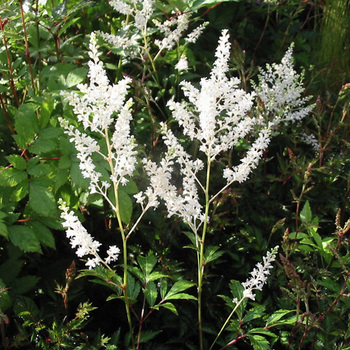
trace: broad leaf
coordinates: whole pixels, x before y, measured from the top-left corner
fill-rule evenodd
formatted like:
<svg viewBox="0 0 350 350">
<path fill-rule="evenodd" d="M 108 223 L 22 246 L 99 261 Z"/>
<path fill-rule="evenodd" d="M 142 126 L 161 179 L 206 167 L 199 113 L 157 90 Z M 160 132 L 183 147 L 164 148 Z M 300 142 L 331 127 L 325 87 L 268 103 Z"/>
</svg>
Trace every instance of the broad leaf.
<svg viewBox="0 0 350 350">
<path fill-rule="evenodd" d="M 32 209 L 37 213 L 41 215 L 46 217 L 50 216 L 54 216 L 57 212 L 57 208 L 55 199 L 52 193 L 47 188 L 43 187 L 37 183 L 31 183 L 29 190 L 29 204 Z"/>
<path fill-rule="evenodd" d="M 151 282 L 149 282 L 143 290 L 143 292 L 148 303 L 150 307 L 154 306 L 158 295 L 158 292 L 155 283 Z"/>
<path fill-rule="evenodd" d="M 39 241 L 34 231 L 30 228 L 25 226 L 19 225 L 16 225 L 8 227 L 9 238 L 14 245 L 18 247 L 25 252 L 35 252 L 42 253 Z"/>
</svg>

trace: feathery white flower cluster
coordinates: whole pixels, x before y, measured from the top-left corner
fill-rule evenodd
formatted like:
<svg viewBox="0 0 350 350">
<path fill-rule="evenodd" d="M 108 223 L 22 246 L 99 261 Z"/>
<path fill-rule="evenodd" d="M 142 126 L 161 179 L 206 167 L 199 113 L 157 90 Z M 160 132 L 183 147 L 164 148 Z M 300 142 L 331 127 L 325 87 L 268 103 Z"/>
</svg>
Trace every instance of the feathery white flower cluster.
<svg viewBox="0 0 350 350">
<path fill-rule="evenodd" d="M 64 201 L 61 198 L 59 201 L 59 208 L 62 212 L 60 217 L 64 220 L 61 225 L 66 228 L 66 234 L 70 241 L 72 248 L 77 248 L 76 254 L 79 257 L 93 256 L 87 258 L 86 266 L 90 269 L 93 268 L 102 263 L 109 264 L 112 262 L 117 260 L 120 252 L 119 248 L 115 246 L 110 246 L 107 252 L 108 255 L 104 262 L 98 254 L 101 243 L 93 239 L 92 237 L 83 226 L 73 211 L 69 211 L 69 209 Z"/>
<path fill-rule="evenodd" d="M 238 141 L 246 136 L 252 129 L 256 121 L 254 117 L 248 115 L 248 111 L 252 108 L 254 94 L 247 93 L 243 90 L 239 88 L 240 82 L 238 78 L 228 78 L 226 75 L 229 69 L 228 64 L 230 53 L 230 47 L 228 31 L 224 30 L 219 40 L 219 45 L 215 53 L 216 59 L 210 77 L 201 79 L 199 90 L 190 83 L 185 81 L 181 83 L 183 92 L 190 102 L 190 106 L 187 102 L 182 103 L 171 101 L 167 104 L 173 113 L 173 116 L 183 128 L 184 132 L 191 140 L 196 139 L 201 143 L 200 148 L 212 161 L 221 152 L 230 149 L 236 145 Z"/>
<path fill-rule="evenodd" d="M 203 163 L 200 159 L 192 160 L 191 156 L 185 151 L 171 131 L 167 129 L 166 125 L 162 123 L 162 130 L 163 138 L 168 150 L 159 165 L 149 160 L 145 159 L 144 164 L 150 179 L 150 186 L 147 191 L 150 193 L 155 194 L 165 202 L 168 212 L 169 217 L 176 215 L 180 217 L 196 232 L 204 220 L 203 208 L 199 201 L 197 186 L 197 180 L 196 175 L 203 167 Z M 182 177 L 181 191 L 171 182 L 176 162 L 179 168 L 179 172 Z"/>
<path fill-rule="evenodd" d="M 264 285 L 267 281 L 267 277 L 270 273 L 270 271 L 273 267 L 272 263 L 275 261 L 277 253 L 279 247 L 277 246 L 267 253 L 267 255 L 263 259 L 263 264 L 258 263 L 251 273 L 251 277 L 244 282 L 242 284 L 244 288 L 243 294 L 243 298 L 248 298 L 255 301 L 255 294 L 252 292 L 255 290 L 259 290 L 261 291 Z"/>
<path fill-rule="evenodd" d="M 189 33 L 185 39 L 186 42 L 191 43 L 195 43 L 198 39 L 204 30 L 206 26 L 207 26 L 209 22 L 205 22 L 203 23 L 197 27 L 190 33 Z"/>
<path fill-rule="evenodd" d="M 179 72 L 183 71 L 187 71 L 188 69 L 188 62 L 187 57 L 183 54 L 182 54 L 178 62 L 175 66 L 175 70 L 176 68 Z"/>
<path fill-rule="evenodd" d="M 319 142 L 315 136 L 316 135 L 311 134 L 309 135 L 304 132 L 300 135 L 300 139 L 304 142 L 309 145 L 311 145 L 315 152 L 315 153 L 319 153 L 320 151 L 320 146 Z"/>
<path fill-rule="evenodd" d="M 261 69 L 258 78 L 259 81 L 257 86 L 255 86 L 255 91 L 263 103 L 266 113 L 273 118 L 272 123 L 277 124 L 282 121 L 296 121 L 301 119 L 308 115 L 313 108 L 314 105 L 304 106 L 311 98 L 303 97 L 301 96 L 304 91 L 302 84 L 302 77 L 294 70 L 292 57 L 293 51 L 293 45 L 291 45 L 282 59 L 280 64 L 273 63 L 272 65 L 267 64 L 265 70 Z"/>
<path fill-rule="evenodd" d="M 108 200 L 106 191 L 109 186 L 107 179 L 100 181 L 102 175 L 96 169 L 93 158 L 96 154 L 113 164 L 110 179 L 117 184 L 125 184 L 135 168 L 136 161 L 135 139 L 130 134 L 130 122 L 132 118 L 131 110 L 132 100 L 125 101 L 130 79 L 124 78 L 114 85 L 110 85 L 105 71 L 99 58 L 96 35 L 91 33 L 89 71 L 90 85 L 84 84 L 77 85 L 81 93 L 63 93 L 84 129 L 98 133 L 103 139 L 108 139 L 107 154 L 103 154 L 100 145 L 91 137 L 75 128 L 64 119 L 60 120 L 70 138 L 75 144 L 80 162 L 80 168 L 84 177 L 90 179 L 90 191 L 100 193 Z M 110 130 L 114 130 L 110 136 Z"/>
<path fill-rule="evenodd" d="M 224 30 L 219 40 L 219 44 L 215 54 L 216 58 L 209 78 L 203 78 L 200 82 L 200 90 L 188 82 L 182 82 L 182 89 L 190 103 L 169 101 L 168 106 L 174 117 L 183 129 L 183 133 L 191 139 L 199 141 L 200 149 L 206 156 L 209 165 L 219 154 L 232 148 L 249 133 L 253 131 L 253 127 L 258 124 L 256 118 L 248 113 L 253 105 L 254 94 L 250 94 L 239 88 L 240 81 L 236 78 L 227 78 L 230 47 L 228 31 Z M 205 220 L 202 205 L 199 200 L 198 189 L 205 191 L 204 187 L 198 179 L 197 174 L 204 166 L 203 162 L 198 159 L 194 160 L 185 151 L 173 133 L 163 125 L 162 130 L 163 138 L 168 150 L 158 166 L 149 160 L 144 161 L 146 170 L 150 178 L 150 190 L 165 202 L 168 210 L 169 216 L 178 215 L 196 232 Z M 239 166 L 224 171 L 224 176 L 229 184 L 235 181 L 244 181 L 252 170 L 256 167 L 263 151 L 269 143 L 270 133 L 268 128 L 262 130 Z M 175 187 L 177 176 L 173 176 L 177 169 L 182 179 L 181 185 Z"/>
<path fill-rule="evenodd" d="M 178 15 L 174 15 L 171 19 L 167 20 L 162 23 L 157 20 L 153 20 L 153 22 L 161 33 L 165 36 L 162 40 L 155 39 L 154 43 L 159 47 L 160 52 L 164 49 L 168 49 L 168 50 L 172 49 L 179 40 L 182 35 L 187 28 L 189 23 L 189 18 L 190 14 L 187 12 Z"/>
<path fill-rule="evenodd" d="M 150 19 L 154 11 L 153 9 L 153 5 L 155 2 L 155 0 L 131 0 L 132 5 L 129 4 L 121 0 L 111 0 L 110 3 L 113 8 L 117 11 L 125 15 L 133 16 L 135 20 L 134 26 L 142 31 L 146 30 L 148 20 Z"/>
</svg>

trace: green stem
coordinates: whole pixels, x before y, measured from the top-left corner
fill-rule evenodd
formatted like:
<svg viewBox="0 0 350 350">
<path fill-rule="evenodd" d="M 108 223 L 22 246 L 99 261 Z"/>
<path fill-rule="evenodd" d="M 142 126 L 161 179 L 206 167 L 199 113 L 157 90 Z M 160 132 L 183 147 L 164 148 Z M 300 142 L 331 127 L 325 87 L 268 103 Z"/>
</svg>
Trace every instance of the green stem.
<svg viewBox="0 0 350 350">
<path fill-rule="evenodd" d="M 131 341 L 133 350 L 135 348 L 135 342 L 133 329 L 131 317 L 130 307 L 127 293 L 128 289 L 128 265 L 127 256 L 128 258 L 127 249 L 127 238 L 125 234 L 120 212 L 118 191 L 119 183 L 114 180 L 113 183 L 113 187 L 115 198 L 115 211 L 122 239 L 123 249 L 123 268 L 124 272 L 123 277 L 123 291 L 124 301 L 129 327 Z M 105 132 L 105 139 L 108 151 L 108 161 L 110 168 L 111 174 L 113 179 L 115 179 L 115 172 L 112 159 L 112 152 L 109 140 L 108 131 L 106 127 Z"/>
<path fill-rule="evenodd" d="M 204 272 L 205 264 L 204 257 L 205 239 L 207 228 L 209 213 L 209 208 L 210 204 L 209 197 L 210 170 L 211 163 L 209 155 L 208 156 L 207 172 L 206 176 L 205 197 L 205 217 L 204 219 L 202 235 L 200 243 L 200 247 L 198 267 L 198 320 L 199 334 L 200 350 L 203 350 L 203 343 L 202 310 L 202 289 Z"/>
<path fill-rule="evenodd" d="M 237 309 L 243 301 L 245 298 L 243 297 L 236 305 L 224 323 L 220 330 L 215 339 L 211 345 L 209 349 L 210 350 L 211 350 L 220 336 L 223 331 L 226 327 L 231 318 Z"/>
</svg>

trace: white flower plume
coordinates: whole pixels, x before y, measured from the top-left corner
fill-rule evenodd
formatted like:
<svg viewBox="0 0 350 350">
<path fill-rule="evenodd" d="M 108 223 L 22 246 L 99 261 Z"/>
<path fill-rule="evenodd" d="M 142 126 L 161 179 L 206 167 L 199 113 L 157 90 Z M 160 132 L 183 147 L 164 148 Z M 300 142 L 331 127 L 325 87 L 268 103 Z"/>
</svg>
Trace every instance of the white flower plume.
<svg viewBox="0 0 350 350">
<path fill-rule="evenodd" d="M 107 264 L 107 265 L 114 261 L 116 261 L 120 252 L 119 248 L 115 246 L 111 246 L 107 251 L 107 257 L 104 262 L 98 254 L 101 243 L 93 239 L 91 235 L 87 231 L 76 216 L 73 211 L 70 211 L 65 202 L 61 198 L 59 201 L 59 208 L 62 212 L 61 213 L 61 218 L 63 219 L 62 226 L 66 228 L 66 234 L 70 241 L 72 248 L 77 248 L 76 253 L 79 258 L 88 257 L 85 265 L 91 269 L 102 263 Z"/>
<path fill-rule="evenodd" d="M 190 155 L 185 151 L 171 131 L 163 124 L 162 129 L 163 138 L 168 150 L 159 165 L 149 160 L 144 160 L 145 167 L 150 179 L 150 186 L 145 194 L 149 199 L 149 201 L 154 200 L 154 194 L 165 202 L 168 212 L 169 217 L 176 215 L 180 217 L 196 232 L 204 220 L 203 208 L 199 201 L 199 195 L 198 195 L 196 174 L 203 168 L 203 162 L 198 159 L 193 161 Z M 180 174 L 182 177 L 181 190 L 173 184 L 174 168 L 177 165 Z M 137 195 L 139 202 L 144 199 L 143 192 Z"/>
<path fill-rule="evenodd" d="M 86 132 L 80 131 L 61 118 L 61 123 L 77 149 L 82 175 L 90 180 L 90 191 L 102 194 L 108 201 L 107 190 L 109 186 L 108 179 L 101 180 L 102 174 L 96 170 L 94 159 L 98 156 L 111 164 L 111 173 L 110 180 L 117 184 L 125 184 L 134 171 L 136 162 L 136 143 L 134 138 L 130 133 L 130 123 L 132 119 L 131 109 L 132 101 L 126 99 L 130 79 L 124 78 L 116 84 L 110 84 L 99 56 L 96 34 L 91 33 L 89 71 L 90 83 L 77 85 L 81 93 L 62 93 L 73 108 L 73 111 Z M 99 142 L 86 134 L 88 130 L 95 132 L 107 141 L 107 151 L 102 151 Z M 110 203 L 114 209 L 114 205 Z"/>
<path fill-rule="evenodd" d="M 250 94 L 239 88 L 240 82 L 236 77 L 228 78 L 227 74 L 229 70 L 228 64 L 230 53 L 230 47 L 228 31 L 224 30 L 219 40 L 219 44 L 215 54 L 216 58 L 209 78 L 203 78 L 200 82 L 200 89 L 198 89 L 190 83 L 185 81 L 181 83 L 183 92 L 188 99 L 190 103 L 169 101 L 168 105 L 173 114 L 173 116 L 183 128 L 184 134 L 190 137 L 191 140 L 196 139 L 200 142 L 200 149 L 213 161 L 220 152 L 226 151 L 234 147 L 240 139 L 244 138 L 252 129 L 256 122 L 255 118 L 248 115 L 248 111 L 252 108 L 254 94 Z"/>
<path fill-rule="evenodd" d="M 310 98 L 302 97 L 304 90 L 302 83 L 303 76 L 298 74 L 294 69 L 292 56 L 293 52 L 293 45 L 291 45 L 282 59 L 280 64 L 273 63 L 272 65 L 267 64 L 265 70 L 261 69 L 258 78 L 259 82 L 255 89 L 258 96 L 262 102 L 267 113 L 271 115 L 272 121 L 275 125 L 283 121 L 296 121 L 301 119 L 308 115 L 315 105 L 306 105 Z"/>
<path fill-rule="evenodd" d="M 265 257 L 263 257 L 263 264 L 258 263 L 251 273 L 251 277 L 244 282 L 242 284 L 244 288 L 243 294 L 243 298 L 249 298 L 255 301 L 255 294 L 252 292 L 255 290 L 259 290 L 261 291 L 264 285 L 267 281 L 267 278 L 270 273 L 270 271 L 273 267 L 272 263 L 275 261 L 278 249 L 278 246 L 269 251 Z"/>
</svg>

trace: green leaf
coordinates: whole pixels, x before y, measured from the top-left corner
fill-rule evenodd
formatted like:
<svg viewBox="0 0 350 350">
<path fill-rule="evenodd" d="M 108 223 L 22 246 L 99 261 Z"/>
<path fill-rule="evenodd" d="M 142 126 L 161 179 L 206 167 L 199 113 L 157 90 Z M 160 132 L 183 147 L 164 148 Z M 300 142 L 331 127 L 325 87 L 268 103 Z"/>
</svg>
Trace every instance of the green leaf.
<svg viewBox="0 0 350 350">
<path fill-rule="evenodd" d="M 271 327 L 279 325 L 288 324 L 290 324 L 288 320 L 291 320 L 289 319 L 281 320 L 284 316 L 290 313 L 295 312 L 295 310 L 289 310 L 281 309 L 279 310 L 278 310 L 274 313 L 266 320 L 266 324 L 265 327 Z"/>
<path fill-rule="evenodd" d="M 157 298 L 158 294 L 156 286 L 154 282 L 149 282 L 143 290 L 143 292 L 148 303 L 150 307 L 154 306 Z"/>
<path fill-rule="evenodd" d="M 55 199 L 53 195 L 47 188 L 43 187 L 36 183 L 30 183 L 29 196 L 29 204 L 33 211 L 43 216 L 47 217 L 56 215 L 57 211 L 56 203 Z"/>
<path fill-rule="evenodd" d="M 250 329 L 247 333 L 248 335 L 255 334 L 260 334 L 272 337 L 277 337 L 276 335 L 267 329 L 265 328 L 254 328 Z"/>
<path fill-rule="evenodd" d="M 147 342 L 152 339 L 157 335 L 163 331 L 161 330 L 157 331 L 143 331 L 141 334 L 140 343 L 144 343 Z"/>
<path fill-rule="evenodd" d="M 317 283 L 322 286 L 335 293 L 335 294 L 339 294 L 341 290 L 341 286 L 337 283 L 331 279 L 326 277 L 324 277 L 323 280 L 317 280 Z"/>
<path fill-rule="evenodd" d="M 235 298 L 239 301 L 240 300 L 243 298 L 243 294 L 244 288 L 240 282 L 235 280 L 231 280 L 230 283 L 230 289 L 233 296 Z M 245 308 L 247 304 L 247 300 L 245 300 L 237 307 L 236 312 L 240 320 L 242 319 Z"/>
<path fill-rule="evenodd" d="M 132 275 L 128 274 L 128 280 L 127 291 L 127 295 L 131 304 L 135 302 L 137 302 L 136 301 L 141 289 L 140 283 L 133 278 Z"/>
<path fill-rule="evenodd" d="M 21 294 L 25 293 L 30 290 L 34 288 L 40 279 L 39 277 L 31 275 L 27 275 L 16 279 L 12 285 L 11 284 L 11 289 L 14 293 Z"/>
<path fill-rule="evenodd" d="M 217 259 L 225 253 L 223 251 L 219 252 L 217 250 L 221 248 L 218 246 L 208 246 L 205 251 L 204 258 L 205 263 L 208 263 Z"/>
<path fill-rule="evenodd" d="M 182 280 L 176 282 L 175 283 L 168 292 L 165 297 L 164 300 L 170 299 L 174 299 L 172 297 L 181 292 L 195 285 L 194 283 L 188 281 Z"/>
<path fill-rule="evenodd" d="M 176 294 L 169 296 L 167 295 L 165 299 L 168 300 L 170 300 L 185 299 L 189 300 L 189 299 L 193 300 L 197 300 L 197 298 L 192 295 L 185 293 L 176 293 Z"/>
<path fill-rule="evenodd" d="M 250 335 L 249 338 L 254 350 L 271 350 L 270 344 L 266 338 L 262 336 L 258 335 Z"/>
<path fill-rule="evenodd" d="M 8 230 L 6 225 L 1 219 L 0 221 L 0 235 L 8 239 Z"/>
<path fill-rule="evenodd" d="M 128 194 L 135 194 L 139 192 L 136 182 L 132 180 L 129 180 L 126 184 L 122 186 L 123 191 L 127 193 Z"/>
<path fill-rule="evenodd" d="M 0 173 L 0 182 L 1 186 L 4 186 L 13 187 L 17 185 L 21 182 L 27 179 L 27 173 L 24 171 L 19 170 L 14 168 L 6 168 L 8 169 L 3 169 Z"/>
<path fill-rule="evenodd" d="M 169 278 L 170 277 L 166 274 L 158 271 L 155 271 L 153 272 L 149 275 L 147 279 L 148 281 L 149 282 L 157 280 L 163 278 L 161 279 L 165 278 Z"/>
<path fill-rule="evenodd" d="M 243 319 L 243 323 L 246 323 L 251 321 L 255 319 L 262 318 L 266 309 L 267 308 L 263 305 L 257 305 L 253 307 L 253 308 L 246 312 L 246 313 Z"/>
<path fill-rule="evenodd" d="M 302 222 L 307 223 L 311 222 L 312 218 L 312 214 L 311 209 L 309 202 L 310 201 L 306 201 L 306 202 L 303 207 L 303 208 L 300 213 L 300 218 Z"/>
<path fill-rule="evenodd" d="M 35 177 L 39 177 L 48 175 L 51 173 L 51 169 L 49 165 L 45 163 L 39 163 L 28 168 L 28 174 Z"/>
<path fill-rule="evenodd" d="M 17 143 L 19 147 L 23 149 L 27 148 L 27 144 L 31 143 L 39 129 L 39 125 L 38 120 L 36 113 L 38 106 L 30 103 L 26 103 L 21 105 L 17 112 L 15 116 L 15 121 L 14 125 L 17 135 L 13 136 Z"/>
<path fill-rule="evenodd" d="M 145 257 L 139 256 L 137 259 L 137 260 L 143 273 L 145 278 L 145 282 L 147 283 L 147 279 L 148 277 L 151 273 L 153 269 L 157 262 L 157 260 L 155 256 L 153 255 L 149 255 Z"/>
<path fill-rule="evenodd" d="M 174 305 L 175 304 L 173 304 L 169 302 L 165 302 L 167 303 L 163 303 L 159 305 L 159 307 L 163 307 L 169 310 L 175 314 L 178 315 L 178 313 Z"/>
<path fill-rule="evenodd" d="M 35 252 L 42 253 L 39 240 L 37 238 L 35 232 L 31 228 L 24 226 L 19 225 L 16 225 L 8 227 L 9 237 L 10 241 L 16 246 L 20 248 L 23 252 Z"/>
<path fill-rule="evenodd" d="M 121 277 L 117 275 L 118 274 L 114 271 L 110 270 L 103 266 L 98 266 L 95 268 L 81 271 L 78 277 L 78 278 L 88 276 L 95 277 L 99 279 L 99 283 L 105 285 L 119 295 L 121 295 L 123 282 Z M 97 280 L 93 280 L 93 282 L 97 283 Z"/>
<path fill-rule="evenodd" d="M 2 289 L 1 293 L 0 294 L 0 308 L 2 312 L 6 312 L 7 309 L 12 305 L 12 301 L 9 295 L 9 293 L 7 289 L 5 288 L 9 287 L 0 279 L 0 289 Z"/>
<path fill-rule="evenodd" d="M 40 126 L 42 129 L 46 128 L 50 120 L 51 115 L 55 106 L 55 104 L 52 100 L 50 96 L 47 99 L 42 102 L 40 110 L 40 115 L 39 120 Z"/>
<path fill-rule="evenodd" d="M 160 283 L 160 291 L 161 299 L 163 300 L 165 296 L 167 291 L 168 283 L 167 279 L 162 279 Z"/>
<path fill-rule="evenodd" d="M 119 199 L 119 206 L 121 218 L 124 224 L 129 224 L 131 219 L 132 214 L 133 204 L 131 200 L 129 195 L 124 191 L 122 187 L 119 187 L 118 193 Z"/>
<path fill-rule="evenodd" d="M 30 223 L 29 221 L 29 226 L 33 229 L 40 243 L 52 248 L 55 249 L 55 240 L 53 235 L 51 231 L 45 226 L 41 223 L 36 221 L 31 221 Z"/>
<path fill-rule="evenodd" d="M 10 201 L 16 202 L 16 203 L 23 199 L 28 194 L 29 190 L 28 180 L 26 177 L 26 179 L 17 185 L 14 189 L 10 197 Z"/>
<path fill-rule="evenodd" d="M 67 88 L 69 88 L 77 85 L 80 83 L 84 82 L 87 76 L 88 70 L 87 68 L 77 68 L 69 72 L 69 73 L 66 78 L 66 84 Z"/>
<path fill-rule="evenodd" d="M 6 158 L 12 166 L 16 169 L 21 170 L 25 170 L 27 166 L 27 164 L 25 160 L 19 155 L 10 155 L 6 157 Z"/>
</svg>

